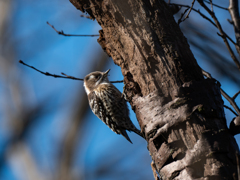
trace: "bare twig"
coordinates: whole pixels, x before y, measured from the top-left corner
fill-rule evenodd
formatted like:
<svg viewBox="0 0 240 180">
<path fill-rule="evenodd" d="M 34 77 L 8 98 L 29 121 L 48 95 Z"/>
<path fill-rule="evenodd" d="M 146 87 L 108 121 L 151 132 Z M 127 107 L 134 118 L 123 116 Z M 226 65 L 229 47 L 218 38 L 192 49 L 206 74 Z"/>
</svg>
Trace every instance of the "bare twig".
<svg viewBox="0 0 240 180">
<path fill-rule="evenodd" d="M 217 25 L 209 18 L 202 13 L 199 11 L 201 10 L 197 10 L 193 8 L 191 9 L 196 12 L 201 16 L 208 21 L 217 28 Z M 184 11 L 186 11 L 191 7 L 189 5 L 185 5 L 173 3 L 168 3 L 171 5 L 175 5 L 187 8 L 188 9 Z M 223 32 L 226 37 L 227 38 L 235 45 L 237 45 L 224 31 Z M 178 21 L 178 25 L 180 20 L 186 12 L 184 12 L 181 17 Z"/>
<path fill-rule="evenodd" d="M 174 3 L 169 3 L 169 5 L 173 5 L 183 7 L 185 7 L 187 9 L 183 12 L 185 13 L 182 13 L 181 17 L 178 21 L 178 25 L 179 23 L 179 22 L 182 18 L 186 12 L 190 7 L 189 5 L 178 4 Z M 215 26 L 216 26 L 214 22 L 202 13 L 200 12 L 201 11 L 194 8 L 191 9 L 196 12 L 204 18 L 206 19 Z"/>
<path fill-rule="evenodd" d="M 70 79 L 79 80 L 83 81 L 83 79 L 74 77 L 72 76 L 70 76 L 62 72 L 61 73 L 61 74 Z"/>
<path fill-rule="evenodd" d="M 79 80 L 84 80 L 82 79 L 71 76 L 68 75 L 62 72 L 61 74 L 65 76 L 70 79 Z M 122 83 L 124 81 L 122 80 L 118 81 L 109 81 L 112 83 Z"/>
<path fill-rule="evenodd" d="M 222 95 L 226 98 L 235 110 L 237 113 L 238 114 L 234 113 L 237 117 L 238 116 L 240 115 L 240 110 L 235 101 L 235 99 L 239 92 L 236 93 L 232 98 L 221 88 L 220 87 L 220 91 Z M 211 74 L 207 72 L 202 69 L 202 74 L 208 78 L 212 79 L 212 78 Z M 233 110 L 231 108 L 227 107 L 227 109 L 231 110 L 233 113 Z"/>
<path fill-rule="evenodd" d="M 20 63 L 37 71 L 41 73 L 42 74 L 46 75 L 47 76 L 51 76 L 55 78 L 64 78 L 68 79 L 79 80 L 83 81 L 83 79 L 77 78 L 70 76 L 72 77 L 67 76 L 63 76 L 49 73 L 48 72 L 44 72 L 40 70 L 39 70 L 36 68 L 25 63 L 21 60 L 19 60 L 19 64 Z"/>
<path fill-rule="evenodd" d="M 183 21 L 182 19 L 183 17 L 189 9 L 190 8 L 186 8 L 185 10 L 181 15 L 181 16 L 178 21 L 178 25 L 186 19 L 186 17 Z"/>
<path fill-rule="evenodd" d="M 230 97 L 226 92 L 221 89 L 220 88 L 221 93 L 229 102 L 233 107 L 238 114 L 239 117 L 240 114 L 240 110 L 233 98 Z"/>
<path fill-rule="evenodd" d="M 123 83 L 123 80 L 118 80 L 120 81 L 109 81 L 112 83 Z"/>
<path fill-rule="evenodd" d="M 224 35 L 222 35 L 218 33 L 216 34 L 223 38 L 225 37 L 229 39 L 235 46 L 239 46 L 226 34 L 225 33 L 224 31 Z"/>
<path fill-rule="evenodd" d="M 206 77 L 210 79 L 212 79 L 212 78 L 211 74 L 202 69 L 202 74 Z"/>
<path fill-rule="evenodd" d="M 85 17 L 83 18 L 91 19 L 92 20 L 91 16 L 84 15 L 80 15 L 80 17 Z"/>
<path fill-rule="evenodd" d="M 191 9 L 196 12 L 205 19 L 207 20 L 216 27 L 216 24 L 210 19 L 202 13 L 200 12 L 201 11 L 194 8 Z M 173 3 L 169 3 L 170 5 L 174 5 L 187 8 L 187 10 L 191 7 L 188 5 L 179 4 Z"/>
<path fill-rule="evenodd" d="M 210 1 L 211 8 L 211 11 L 213 11 L 213 7 L 212 0 L 208 0 Z"/>
<path fill-rule="evenodd" d="M 233 21 L 229 19 L 226 20 L 232 25 L 234 25 Z"/>
<path fill-rule="evenodd" d="M 195 2 L 195 0 L 193 0 L 192 3 L 192 4 L 187 15 L 186 16 L 183 20 L 183 21 L 188 18 L 191 11 Z"/>
<path fill-rule="evenodd" d="M 221 9 L 228 10 L 228 8 L 223 7 L 216 4 L 212 3 L 212 0 L 210 2 L 206 0 L 202 0 L 205 2 L 209 4 L 213 4 L 212 5 Z"/>
<path fill-rule="evenodd" d="M 19 64 L 20 63 L 37 71 L 41 73 L 42 74 L 47 75 L 45 76 L 50 76 L 56 78 L 63 78 L 67 79 L 78 80 L 82 81 L 85 79 L 78 78 L 71 76 L 68 75 L 62 72 L 61 74 L 64 75 L 64 76 L 53 74 L 46 72 L 44 72 L 36 68 L 25 63 L 21 60 L 19 60 Z M 112 83 L 122 83 L 123 81 L 121 80 L 119 81 L 109 81 Z"/>
<path fill-rule="evenodd" d="M 91 37 L 100 36 L 98 35 L 80 35 L 70 34 L 66 34 L 62 31 L 59 31 L 55 29 L 55 27 L 48 22 L 46 23 L 56 31 L 54 32 L 56 32 L 61 35 L 66 36 L 70 36 L 83 37 Z"/>
<path fill-rule="evenodd" d="M 240 93 L 240 91 L 238 91 L 232 98 L 234 101 L 236 98 Z"/>
<path fill-rule="evenodd" d="M 225 44 L 230 54 L 230 55 L 237 66 L 237 67 L 240 71 L 240 63 L 238 59 L 236 57 L 227 40 L 227 38 L 226 34 L 223 30 L 220 23 L 219 22 L 216 16 L 215 17 L 215 13 L 208 8 L 204 3 L 203 0 L 198 0 L 199 4 L 210 14 L 214 21 L 218 29 Z"/>
<path fill-rule="evenodd" d="M 232 23 L 234 27 L 235 35 L 238 46 L 236 46 L 237 51 L 240 56 L 240 20 L 239 11 L 238 0 L 229 0 L 229 5 L 228 10 L 230 14 L 232 19 Z"/>
<path fill-rule="evenodd" d="M 233 110 L 229 107 L 225 105 L 222 105 L 227 109 L 228 109 L 234 114 L 237 116 L 239 115 Z"/>
</svg>

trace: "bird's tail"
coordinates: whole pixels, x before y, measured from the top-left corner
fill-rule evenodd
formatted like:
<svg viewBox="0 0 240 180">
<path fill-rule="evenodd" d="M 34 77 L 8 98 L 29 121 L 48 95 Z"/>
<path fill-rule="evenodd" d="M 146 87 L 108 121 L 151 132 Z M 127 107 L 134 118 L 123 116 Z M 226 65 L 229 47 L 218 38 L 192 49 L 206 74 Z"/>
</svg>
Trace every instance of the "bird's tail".
<svg viewBox="0 0 240 180">
<path fill-rule="evenodd" d="M 121 133 L 131 144 L 132 142 L 129 137 L 126 131 L 127 130 L 121 130 Z"/>
</svg>

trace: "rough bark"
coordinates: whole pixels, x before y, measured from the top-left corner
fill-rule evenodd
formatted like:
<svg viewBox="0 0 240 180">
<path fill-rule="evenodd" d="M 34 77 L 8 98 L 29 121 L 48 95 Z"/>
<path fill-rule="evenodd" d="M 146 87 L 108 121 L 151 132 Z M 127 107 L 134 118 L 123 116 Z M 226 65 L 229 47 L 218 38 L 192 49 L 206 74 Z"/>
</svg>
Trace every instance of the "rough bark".
<svg viewBox="0 0 240 180">
<path fill-rule="evenodd" d="M 112 57 L 115 63 L 121 67 L 125 85 L 125 92 L 136 115 L 142 131 L 145 135 L 148 143 L 148 148 L 156 167 L 156 168 L 162 179 L 234 179 L 237 177 L 236 154 L 239 150 L 234 138 L 229 132 L 227 127 L 223 109 L 223 104 L 219 88 L 219 83 L 212 79 L 204 79 L 201 70 L 189 48 L 187 41 L 174 19 L 165 2 L 161 0 L 77 0 L 70 0 L 75 7 L 83 12 L 86 11 L 91 16 L 98 21 L 102 28 L 98 41 L 107 54 Z"/>
</svg>

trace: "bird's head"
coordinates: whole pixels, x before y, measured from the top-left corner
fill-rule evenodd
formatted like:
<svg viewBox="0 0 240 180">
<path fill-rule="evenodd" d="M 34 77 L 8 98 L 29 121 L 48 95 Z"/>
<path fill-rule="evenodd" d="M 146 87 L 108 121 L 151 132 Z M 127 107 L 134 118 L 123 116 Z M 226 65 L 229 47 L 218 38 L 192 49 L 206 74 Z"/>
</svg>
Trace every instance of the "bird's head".
<svg viewBox="0 0 240 180">
<path fill-rule="evenodd" d="M 110 70 L 110 69 L 105 72 L 96 71 L 91 73 L 86 76 L 85 75 L 84 81 L 84 85 L 86 93 L 88 94 L 93 90 L 100 84 L 106 83 L 110 83 L 107 76 L 108 76 L 108 74 Z"/>
</svg>

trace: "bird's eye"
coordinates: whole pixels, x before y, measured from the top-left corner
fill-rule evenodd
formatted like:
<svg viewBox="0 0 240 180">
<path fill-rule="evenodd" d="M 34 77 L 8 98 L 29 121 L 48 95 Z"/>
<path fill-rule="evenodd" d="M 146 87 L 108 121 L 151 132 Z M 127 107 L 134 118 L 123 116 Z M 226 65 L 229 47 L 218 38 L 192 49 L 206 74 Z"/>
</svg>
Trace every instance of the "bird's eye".
<svg viewBox="0 0 240 180">
<path fill-rule="evenodd" d="M 99 79 L 100 77 L 100 75 L 96 75 L 95 78 L 95 79 Z"/>
</svg>

